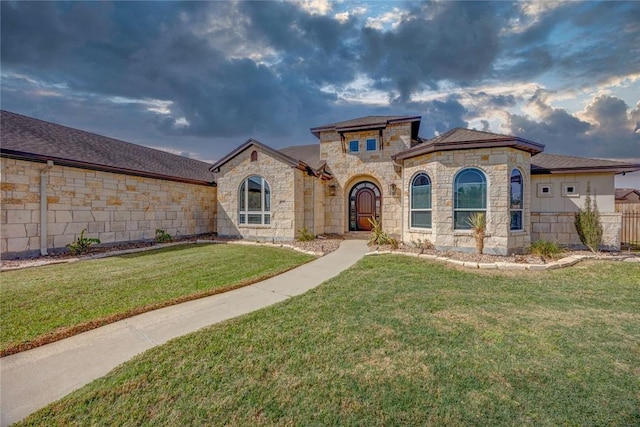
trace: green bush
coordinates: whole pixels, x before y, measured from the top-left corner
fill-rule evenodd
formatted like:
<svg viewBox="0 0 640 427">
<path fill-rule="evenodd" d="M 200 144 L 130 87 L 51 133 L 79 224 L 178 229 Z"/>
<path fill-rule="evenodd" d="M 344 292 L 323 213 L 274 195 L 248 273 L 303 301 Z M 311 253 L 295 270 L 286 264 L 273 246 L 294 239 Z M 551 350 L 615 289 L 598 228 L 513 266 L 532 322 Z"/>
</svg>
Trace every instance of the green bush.
<svg viewBox="0 0 640 427">
<path fill-rule="evenodd" d="M 299 234 L 298 239 L 300 241 L 312 241 L 316 239 L 315 235 L 305 226 L 301 229 L 297 230 L 298 234 Z"/>
<path fill-rule="evenodd" d="M 69 249 L 69 250 L 73 255 L 77 255 L 82 254 L 87 252 L 92 244 L 99 244 L 100 240 L 97 238 L 90 238 L 84 237 L 84 233 L 88 230 L 84 229 L 81 232 L 79 237 L 75 239 L 72 243 L 66 245 Z"/>
<path fill-rule="evenodd" d="M 587 193 L 585 201 L 585 206 L 579 212 L 575 214 L 575 227 L 582 243 L 590 250 L 596 254 L 603 240 L 603 230 L 594 192 L 594 199 L 591 198 L 591 194 L 590 183 L 587 184 Z"/>
<path fill-rule="evenodd" d="M 534 242 L 533 241 L 528 250 L 529 253 L 545 258 L 553 258 L 557 257 L 565 251 L 564 247 L 559 243 L 542 239 Z"/>
<path fill-rule="evenodd" d="M 172 239 L 171 235 L 166 232 L 165 230 L 161 229 L 156 229 L 155 232 L 155 240 L 157 243 L 161 243 L 170 242 Z"/>
</svg>

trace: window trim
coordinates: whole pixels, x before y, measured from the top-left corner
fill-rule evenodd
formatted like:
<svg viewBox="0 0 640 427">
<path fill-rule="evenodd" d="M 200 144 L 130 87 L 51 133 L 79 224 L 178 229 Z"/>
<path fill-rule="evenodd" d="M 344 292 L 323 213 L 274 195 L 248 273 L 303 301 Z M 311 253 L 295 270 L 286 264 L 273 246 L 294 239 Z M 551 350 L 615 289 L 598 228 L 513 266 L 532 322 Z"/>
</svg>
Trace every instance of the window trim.
<svg viewBox="0 0 640 427">
<path fill-rule="evenodd" d="M 413 220 L 413 212 L 428 212 L 432 214 L 432 202 L 433 196 L 432 185 L 432 181 L 429 175 L 424 171 L 419 171 L 414 175 L 410 181 L 409 188 L 409 227 L 419 229 L 431 230 L 433 226 L 433 219 L 431 215 L 430 220 L 428 226 L 420 226 L 414 225 Z M 413 189 L 415 181 L 421 176 L 425 176 L 429 182 L 430 191 L 429 204 L 429 208 L 413 208 Z"/>
<path fill-rule="evenodd" d="M 352 140 L 350 141 L 349 142 L 349 152 L 351 153 L 355 153 L 359 152 L 359 140 Z M 355 150 L 354 149 L 355 146 Z M 354 144 L 355 142 L 355 145 Z"/>
<path fill-rule="evenodd" d="M 524 199 L 525 195 L 524 176 L 522 172 L 519 168 L 513 168 L 510 175 L 509 188 L 509 205 L 510 231 L 524 231 Z M 519 176 L 521 186 L 520 195 L 521 199 L 519 208 L 512 208 L 512 201 L 513 197 L 512 180 L 516 171 Z M 519 213 L 520 218 L 519 222 L 520 226 L 519 228 L 514 228 L 513 224 L 512 219 L 514 213 Z"/>
<path fill-rule="evenodd" d="M 553 184 L 549 183 L 538 183 L 537 186 L 537 193 L 538 197 L 554 197 L 553 194 Z M 545 193 L 543 189 L 547 188 L 548 192 Z"/>
<path fill-rule="evenodd" d="M 457 212 L 466 212 L 473 213 L 475 212 L 484 213 L 488 224 L 489 192 L 489 181 L 486 173 L 482 169 L 475 167 L 466 167 L 459 170 L 456 174 L 453 181 L 453 213 L 452 217 L 453 223 L 453 230 L 456 231 L 465 231 L 463 232 L 471 231 L 471 227 L 469 226 L 462 228 L 456 227 Z M 482 183 L 484 186 L 484 208 L 457 208 L 458 200 L 456 188 L 460 176 L 467 171 L 476 171 L 482 178 Z"/>
<path fill-rule="evenodd" d="M 377 151 L 378 147 L 377 149 L 378 143 L 377 138 L 367 138 L 366 141 L 365 146 L 366 144 L 366 151 Z M 373 142 L 373 148 L 370 148 L 369 143 L 372 142 Z"/>
<path fill-rule="evenodd" d="M 576 182 L 570 182 L 568 183 L 562 183 L 562 195 L 565 197 L 576 197 L 576 198 L 580 196 L 580 193 L 578 189 L 578 183 Z M 574 190 L 571 192 L 568 191 L 570 187 Z"/>
<path fill-rule="evenodd" d="M 271 226 L 271 187 L 266 179 L 260 175 L 253 174 L 248 176 L 241 181 L 238 190 L 238 198 L 237 202 L 238 208 L 238 224 L 241 226 Z M 249 180 L 253 178 L 260 178 L 260 210 L 249 210 L 249 191 L 244 190 L 248 188 Z M 249 215 L 260 215 L 260 223 L 248 223 Z M 242 208 L 244 203 L 244 211 Z"/>
</svg>

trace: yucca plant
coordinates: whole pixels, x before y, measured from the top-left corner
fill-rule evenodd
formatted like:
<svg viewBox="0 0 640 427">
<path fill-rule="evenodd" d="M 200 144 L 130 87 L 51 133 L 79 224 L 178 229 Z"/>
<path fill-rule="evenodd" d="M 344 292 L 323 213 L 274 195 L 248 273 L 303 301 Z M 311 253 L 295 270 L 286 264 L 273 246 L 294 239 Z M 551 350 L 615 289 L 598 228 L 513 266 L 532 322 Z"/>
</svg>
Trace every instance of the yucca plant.
<svg viewBox="0 0 640 427">
<path fill-rule="evenodd" d="M 369 244 L 384 245 L 390 243 L 390 236 L 384 231 L 382 229 L 381 223 L 374 218 L 368 218 L 369 223 L 372 225 L 371 235 L 369 240 Z"/>
<path fill-rule="evenodd" d="M 484 213 L 472 213 L 467 220 L 467 222 L 471 227 L 475 239 L 476 245 L 476 250 L 477 254 L 482 254 L 484 247 L 484 241 L 486 230 L 486 217 Z"/>
</svg>

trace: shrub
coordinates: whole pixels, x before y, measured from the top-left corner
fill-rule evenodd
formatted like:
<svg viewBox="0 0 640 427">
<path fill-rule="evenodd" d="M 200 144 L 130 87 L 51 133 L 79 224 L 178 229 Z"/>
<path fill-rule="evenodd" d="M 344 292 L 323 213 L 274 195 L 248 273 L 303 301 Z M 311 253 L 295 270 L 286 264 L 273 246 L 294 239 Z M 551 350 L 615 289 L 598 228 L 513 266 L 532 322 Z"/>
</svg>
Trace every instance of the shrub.
<svg viewBox="0 0 640 427">
<path fill-rule="evenodd" d="M 467 220 L 467 222 L 471 227 L 476 243 L 476 250 L 477 254 L 482 254 L 484 247 L 484 241 L 486 229 L 486 217 L 484 213 L 472 213 Z"/>
<path fill-rule="evenodd" d="M 382 230 L 381 223 L 374 218 L 369 218 L 368 220 L 372 226 L 371 235 L 369 240 L 369 244 L 373 244 L 382 245 L 389 244 L 391 238 L 386 232 Z"/>
<path fill-rule="evenodd" d="M 427 239 L 423 240 L 419 239 L 416 240 L 418 241 L 413 241 L 411 242 L 414 247 L 415 248 L 420 250 L 420 253 L 424 253 L 425 250 L 433 249 L 434 245 Z"/>
<path fill-rule="evenodd" d="M 299 234 L 298 240 L 301 241 L 312 241 L 316 239 L 315 235 L 305 226 L 301 229 L 297 230 Z"/>
<path fill-rule="evenodd" d="M 97 238 L 92 238 L 84 237 L 84 233 L 88 230 L 84 229 L 81 232 L 79 237 L 75 239 L 72 243 L 66 245 L 69 249 L 69 250 L 73 255 L 77 255 L 82 254 L 87 252 L 92 244 L 99 244 L 100 240 Z"/>
<path fill-rule="evenodd" d="M 389 237 L 388 239 L 388 243 L 391 247 L 392 250 L 396 250 L 398 249 L 400 245 L 400 241 L 397 239 L 393 237 Z"/>
<path fill-rule="evenodd" d="M 584 208 L 581 208 L 579 212 L 575 214 L 575 221 L 574 223 L 581 242 L 590 250 L 596 254 L 602 242 L 603 236 L 603 228 L 600 221 L 600 217 L 594 192 L 594 199 L 591 198 L 590 182 L 587 185 L 587 193 Z"/>
<path fill-rule="evenodd" d="M 165 230 L 161 229 L 156 229 L 155 232 L 155 241 L 158 243 L 163 243 L 171 241 L 172 239 L 171 235 L 166 232 Z"/>
<path fill-rule="evenodd" d="M 564 247 L 556 242 L 555 242 L 542 239 L 532 243 L 528 249 L 529 253 L 539 256 L 543 258 L 554 258 L 564 252 Z"/>
</svg>

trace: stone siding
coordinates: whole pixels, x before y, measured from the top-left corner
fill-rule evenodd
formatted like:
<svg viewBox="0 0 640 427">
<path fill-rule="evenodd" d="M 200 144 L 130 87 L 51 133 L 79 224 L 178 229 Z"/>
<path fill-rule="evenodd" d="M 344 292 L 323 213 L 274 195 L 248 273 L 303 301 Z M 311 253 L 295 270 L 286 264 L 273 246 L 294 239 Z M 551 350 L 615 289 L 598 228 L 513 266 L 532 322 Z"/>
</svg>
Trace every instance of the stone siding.
<svg viewBox="0 0 640 427">
<path fill-rule="evenodd" d="M 531 215 L 531 241 L 546 240 L 559 243 L 570 248 L 577 248 L 584 249 L 585 247 L 581 242 L 574 224 L 575 217 L 575 213 L 561 213 L 533 212 Z M 602 249 L 611 250 L 620 250 L 621 213 L 615 212 L 600 212 L 600 216 L 603 227 L 603 244 Z"/>
<path fill-rule="evenodd" d="M 428 240 L 441 250 L 475 251 L 475 241 L 471 231 L 453 229 L 454 195 L 454 180 L 457 173 L 466 168 L 473 167 L 482 170 L 486 176 L 488 188 L 487 215 L 487 237 L 485 241 L 485 253 L 506 255 L 507 253 L 520 252 L 530 243 L 529 217 L 530 209 L 530 158 L 529 153 L 511 148 L 485 148 L 477 149 L 446 151 L 426 154 L 405 160 L 404 164 L 402 190 L 402 203 L 404 231 L 403 241 L 408 242 L 420 240 Z M 425 172 L 430 176 L 432 187 L 432 229 L 410 228 L 410 213 L 409 196 L 411 179 L 419 172 Z M 524 231 L 510 231 L 509 192 L 511 171 L 517 167 L 522 174 L 524 183 L 523 223 Z"/>
<path fill-rule="evenodd" d="M 334 131 L 322 132 L 320 136 L 320 158 L 327 161 L 329 171 L 333 174 L 334 179 L 328 182 L 326 187 L 325 222 L 325 232 L 342 234 L 348 230 L 348 209 L 347 198 L 352 187 L 363 181 L 369 181 L 378 186 L 381 194 L 381 218 L 382 228 L 391 235 L 400 237 L 402 232 L 401 186 L 402 184 L 401 169 L 393 164 L 391 156 L 411 147 L 411 123 L 401 123 L 387 126 L 382 132 L 382 141 L 378 130 L 371 130 L 356 132 L 345 132 L 343 143 L 339 134 Z M 366 139 L 375 138 L 378 142 L 376 151 L 366 151 Z M 358 140 L 360 152 L 349 153 L 349 144 L 350 140 Z"/>
<path fill-rule="evenodd" d="M 271 240 L 275 241 L 294 240 L 297 229 L 302 227 L 302 222 L 304 218 L 304 173 L 279 159 L 275 158 L 254 145 L 243 151 L 223 165 L 217 176 L 218 190 L 218 232 L 220 236 L 237 237 L 253 240 Z M 271 192 L 271 225 L 261 225 L 239 224 L 238 201 L 239 189 L 242 181 L 252 175 L 260 175 L 268 182 Z M 257 161 L 252 162 L 250 157 L 253 150 L 258 152 Z"/>
<path fill-rule="evenodd" d="M 6 158 L 1 159 L 1 195 L 2 203 L 0 244 L 3 257 L 40 252 L 40 189 L 41 171 L 47 171 L 47 249 L 61 249 L 71 242 L 86 228 L 86 237 L 98 237 L 103 244 L 154 239 L 156 229 L 163 229 L 173 236 L 194 235 L 215 232 L 216 200 L 216 187 L 200 185 L 55 165 L 48 169 L 47 164 Z"/>
</svg>

